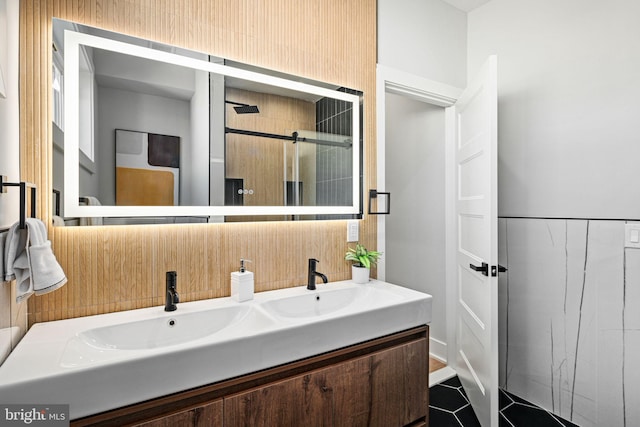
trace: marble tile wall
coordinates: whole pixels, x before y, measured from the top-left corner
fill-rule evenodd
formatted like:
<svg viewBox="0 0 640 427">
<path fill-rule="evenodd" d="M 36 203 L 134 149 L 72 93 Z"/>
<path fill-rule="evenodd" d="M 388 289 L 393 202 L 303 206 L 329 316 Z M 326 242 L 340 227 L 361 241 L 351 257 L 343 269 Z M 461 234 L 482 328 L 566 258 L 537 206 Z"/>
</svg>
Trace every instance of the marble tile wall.
<svg viewBox="0 0 640 427">
<path fill-rule="evenodd" d="M 499 222 L 500 264 L 508 267 L 508 272 L 500 277 L 500 383 L 503 388 L 581 426 L 640 426 L 640 385 L 640 307 L 640 249 L 624 248 L 625 221 L 502 218 Z"/>
</svg>

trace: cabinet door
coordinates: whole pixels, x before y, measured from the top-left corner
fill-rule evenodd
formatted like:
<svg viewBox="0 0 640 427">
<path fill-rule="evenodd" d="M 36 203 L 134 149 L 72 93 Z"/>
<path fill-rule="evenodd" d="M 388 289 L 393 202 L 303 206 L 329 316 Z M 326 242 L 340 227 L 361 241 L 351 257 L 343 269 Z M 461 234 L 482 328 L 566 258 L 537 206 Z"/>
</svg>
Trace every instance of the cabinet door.
<svg viewBox="0 0 640 427">
<path fill-rule="evenodd" d="M 427 339 L 376 353 L 371 356 L 372 362 L 371 389 L 371 421 L 369 425 L 382 427 L 387 426 L 404 426 L 428 416 L 428 352 Z"/>
<path fill-rule="evenodd" d="M 222 426 L 223 418 L 223 401 L 221 399 L 208 404 L 151 421 L 136 425 L 136 427 L 186 427 L 190 426 L 197 427 L 207 427 Z"/>
<path fill-rule="evenodd" d="M 247 426 L 334 426 L 339 427 L 376 426 L 389 427 L 406 425 L 426 416 L 428 409 L 428 359 L 426 338 L 411 343 L 335 365 L 228 397 L 224 401 L 224 427 Z"/>
<path fill-rule="evenodd" d="M 225 398 L 224 409 L 224 427 L 239 426 L 266 427 L 277 426 L 309 426 L 353 426 L 366 425 L 368 414 L 368 402 L 369 390 L 367 386 L 370 369 L 370 361 L 366 358 L 362 358 L 299 376 Z M 350 410 L 347 414 L 343 414 L 346 408 Z"/>
</svg>

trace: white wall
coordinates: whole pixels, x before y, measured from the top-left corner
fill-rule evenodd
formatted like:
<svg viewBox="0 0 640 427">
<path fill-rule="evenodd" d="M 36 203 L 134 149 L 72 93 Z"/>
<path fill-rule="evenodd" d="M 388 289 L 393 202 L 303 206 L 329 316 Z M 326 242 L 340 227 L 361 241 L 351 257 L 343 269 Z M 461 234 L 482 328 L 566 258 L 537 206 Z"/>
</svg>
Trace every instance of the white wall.
<svg viewBox="0 0 640 427">
<path fill-rule="evenodd" d="M 446 360 L 446 331 L 444 257 L 445 250 L 444 229 L 444 114 L 439 118 L 438 108 L 387 93 L 388 100 L 384 112 L 377 112 L 385 115 L 386 152 L 383 160 L 385 183 L 379 183 L 379 188 L 399 187 L 392 190 L 393 215 L 383 220 L 385 224 L 379 223 L 379 237 L 385 253 L 380 270 L 386 280 L 424 291 L 434 296 L 434 311 L 431 326 L 431 353 Z M 378 64 L 403 73 L 403 80 L 421 82 L 426 79 L 448 85 L 447 89 L 466 86 L 467 36 L 467 14 L 440 0 L 378 0 Z M 433 201 L 422 200 L 420 208 L 416 209 L 408 188 L 403 188 L 401 181 L 408 180 L 413 187 L 414 179 L 423 181 Z M 416 130 L 419 121 L 425 119 L 429 138 L 427 145 L 422 130 Z M 393 151 L 393 144 L 404 142 L 412 146 L 403 152 Z M 417 161 L 411 170 L 405 168 L 405 162 Z M 417 263 L 414 252 L 427 254 Z M 413 272 L 408 264 L 422 267 Z M 423 268 L 426 262 L 430 268 Z"/>
<path fill-rule="evenodd" d="M 384 163 L 386 179 L 385 190 L 389 190 L 389 185 L 403 187 L 395 177 L 403 176 L 417 190 L 423 189 L 438 201 L 424 202 L 420 210 L 415 210 L 404 188 L 392 190 L 393 216 L 379 222 L 379 237 L 385 253 L 381 270 L 386 280 L 423 290 L 434 296 L 434 315 L 431 327 L 431 353 L 446 360 L 446 324 L 445 320 L 446 286 L 444 274 L 445 243 L 444 238 L 444 133 L 438 126 L 444 127 L 444 114 L 438 119 L 437 108 L 387 93 L 390 100 L 381 114 L 385 114 L 386 153 L 377 160 Z M 378 64 L 403 73 L 403 81 L 422 82 L 426 79 L 445 84 L 447 93 L 454 87 L 462 88 L 466 85 L 467 37 L 467 14 L 440 0 L 378 0 Z M 414 147 L 403 152 L 391 152 L 393 145 L 411 135 L 417 123 L 421 118 L 429 121 L 429 145 L 420 144 L 425 141 L 419 137 L 410 144 Z M 408 216 L 415 233 L 411 251 L 402 245 L 411 227 L 403 227 L 396 219 L 399 215 Z M 429 275 L 429 281 L 418 279 L 408 271 L 407 263 L 422 265 L 429 262 L 428 275 L 424 267 L 416 272 L 424 277 Z M 418 161 L 412 170 L 415 176 L 407 176 L 403 162 Z M 429 255 L 417 262 L 414 255 L 415 250 Z"/>
<path fill-rule="evenodd" d="M 467 14 L 440 0 L 378 0 L 378 63 L 419 76 L 458 87 L 464 87 L 466 80 L 466 36 Z"/>
<path fill-rule="evenodd" d="M 98 115 L 98 148 L 101 161 L 98 167 L 98 173 L 100 177 L 98 197 L 103 205 L 115 205 L 115 129 L 121 129 L 177 136 L 181 137 L 181 155 L 190 142 L 190 104 L 186 101 L 114 89 L 100 87 L 98 93 L 100 104 Z M 191 183 L 189 171 L 181 169 L 181 189 Z"/>
<path fill-rule="evenodd" d="M 640 2 L 625 0 L 602 1 L 598 0 L 494 0 L 468 14 L 468 74 L 470 78 L 488 54 L 498 54 L 499 102 L 499 213 L 504 216 L 537 216 L 635 219 L 640 218 L 640 186 L 635 185 L 639 178 L 640 136 L 638 125 L 640 89 L 638 82 L 640 67 L 640 24 Z"/>
<path fill-rule="evenodd" d="M 445 301 L 445 202 L 444 108 L 435 106 L 387 92 L 386 97 L 385 159 L 386 163 L 385 190 L 392 193 L 391 215 L 385 216 L 386 237 L 384 258 L 386 281 L 431 294 L 434 299 L 432 321 L 430 327 L 431 353 L 443 359 L 447 356 L 445 344 L 447 340 Z"/>
<path fill-rule="evenodd" d="M 19 72 L 18 68 L 19 60 L 19 0 L 0 0 L 0 66 L 3 76 L 5 97 L 0 97 L 0 174 L 7 176 L 9 182 L 16 182 L 20 180 L 19 156 Z M 12 295 L 15 283 L 6 284 L 0 279 L 0 365 L 5 359 L 9 353 L 18 343 L 27 330 L 27 302 L 16 303 Z M 19 219 L 19 192 L 17 188 L 9 188 L 7 193 L 0 194 L 0 230 L 9 227 Z"/>
<path fill-rule="evenodd" d="M 9 181 L 16 182 L 20 180 L 19 167 L 19 107 L 18 66 L 19 62 L 17 41 L 19 32 L 17 16 L 18 1 L 0 0 L 0 66 L 3 75 L 6 98 L 0 98 L 0 174 L 7 176 Z M 19 219 L 19 193 L 17 189 L 9 188 L 7 193 L 0 195 L 0 228 L 7 228 Z"/>
</svg>

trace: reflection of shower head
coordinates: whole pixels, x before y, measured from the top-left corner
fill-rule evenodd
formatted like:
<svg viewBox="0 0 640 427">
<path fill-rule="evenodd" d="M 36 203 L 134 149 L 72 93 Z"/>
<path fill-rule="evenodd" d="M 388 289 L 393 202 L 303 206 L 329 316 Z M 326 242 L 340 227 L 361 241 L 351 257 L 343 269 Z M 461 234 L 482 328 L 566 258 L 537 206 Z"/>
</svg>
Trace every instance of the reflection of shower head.
<svg viewBox="0 0 640 427">
<path fill-rule="evenodd" d="M 242 106 L 237 106 L 233 107 L 237 114 L 260 113 L 259 112 L 259 108 L 255 105 L 246 105 Z"/>
<path fill-rule="evenodd" d="M 233 107 L 237 114 L 248 114 L 259 113 L 259 108 L 255 105 L 251 105 L 229 101 L 224 101 L 227 103 L 232 104 L 237 106 Z"/>
</svg>

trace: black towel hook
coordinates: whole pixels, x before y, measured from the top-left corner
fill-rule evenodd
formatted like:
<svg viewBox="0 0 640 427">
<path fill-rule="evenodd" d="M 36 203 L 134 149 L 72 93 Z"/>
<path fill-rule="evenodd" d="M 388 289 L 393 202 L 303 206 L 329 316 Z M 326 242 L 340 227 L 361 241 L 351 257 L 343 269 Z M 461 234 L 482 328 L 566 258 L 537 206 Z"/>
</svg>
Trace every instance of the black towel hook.
<svg viewBox="0 0 640 427">
<path fill-rule="evenodd" d="M 27 188 L 31 189 L 30 190 L 31 203 L 30 216 L 36 218 L 36 185 L 26 182 L 5 182 L 6 176 L 0 174 L 0 193 L 7 193 L 6 187 L 20 187 L 20 214 L 19 225 L 21 229 L 25 229 L 26 225 L 27 197 Z"/>
</svg>

